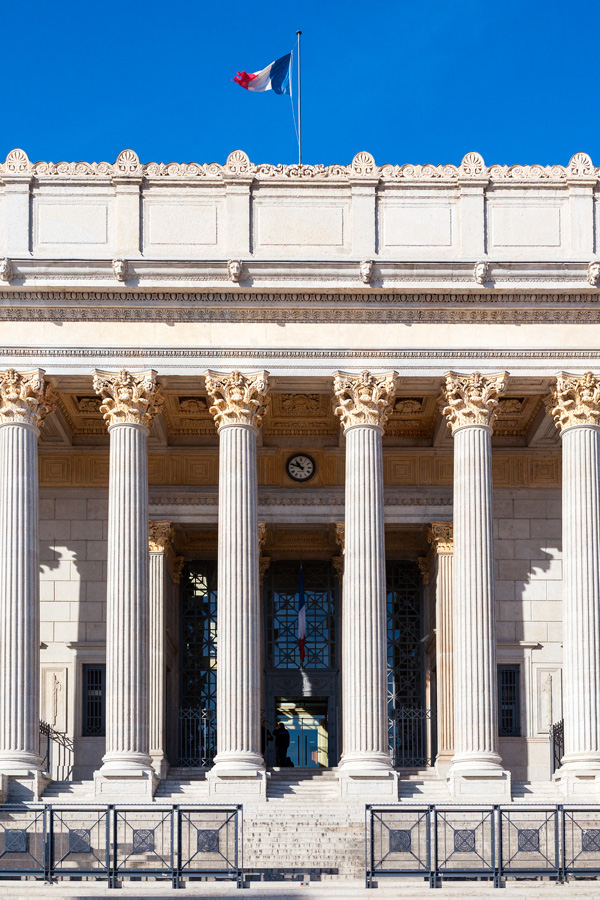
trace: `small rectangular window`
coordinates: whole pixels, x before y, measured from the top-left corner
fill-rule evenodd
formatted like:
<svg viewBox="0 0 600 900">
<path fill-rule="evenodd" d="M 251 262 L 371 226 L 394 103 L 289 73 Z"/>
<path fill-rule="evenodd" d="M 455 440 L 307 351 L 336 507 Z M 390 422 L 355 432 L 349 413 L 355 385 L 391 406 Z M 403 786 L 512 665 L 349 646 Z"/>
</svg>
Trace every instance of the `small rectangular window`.
<svg viewBox="0 0 600 900">
<path fill-rule="evenodd" d="M 105 695 L 106 665 L 83 665 L 83 701 L 82 736 L 105 736 Z"/>
<path fill-rule="evenodd" d="M 520 673 L 519 666 L 498 666 L 498 714 L 499 720 L 498 727 L 500 736 L 520 736 L 521 731 L 520 726 Z"/>
</svg>

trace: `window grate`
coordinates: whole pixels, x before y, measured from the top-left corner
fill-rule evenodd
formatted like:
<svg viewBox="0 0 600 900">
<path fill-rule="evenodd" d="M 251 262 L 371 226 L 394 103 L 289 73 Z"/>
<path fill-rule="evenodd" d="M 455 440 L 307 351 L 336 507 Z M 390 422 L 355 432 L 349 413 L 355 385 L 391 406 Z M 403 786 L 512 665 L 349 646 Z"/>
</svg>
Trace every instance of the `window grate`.
<svg viewBox="0 0 600 900">
<path fill-rule="evenodd" d="M 105 665 L 83 665 L 83 703 L 82 736 L 105 736 L 105 693 L 106 671 Z"/>
<path fill-rule="evenodd" d="M 520 714 L 519 689 L 520 675 L 519 666 L 498 666 L 498 728 L 500 736 L 520 736 Z"/>
</svg>

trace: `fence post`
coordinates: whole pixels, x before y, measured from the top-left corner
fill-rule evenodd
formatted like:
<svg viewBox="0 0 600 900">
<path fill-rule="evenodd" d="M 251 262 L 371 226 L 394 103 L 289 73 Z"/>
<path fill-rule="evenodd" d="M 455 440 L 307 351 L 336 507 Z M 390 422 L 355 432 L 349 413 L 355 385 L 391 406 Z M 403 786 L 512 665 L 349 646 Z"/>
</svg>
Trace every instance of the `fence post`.
<svg viewBox="0 0 600 900">
<path fill-rule="evenodd" d="M 51 806 L 44 803 L 42 827 L 43 825 L 43 851 L 44 883 L 52 883 L 53 836 L 53 815 Z"/>
<path fill-rule="evenodd" d="M 491 841 L 492 847 L 492 865 L 494 872 L 494 888 L 500 888 L 502 884 L 503 861 L 502 856 L 503 849 L 502 844 L 502 811 L 500 805 L 494 805 L 492 815 Z M 497 845 L 495 832 L 497 827 Z"/>
</svg>

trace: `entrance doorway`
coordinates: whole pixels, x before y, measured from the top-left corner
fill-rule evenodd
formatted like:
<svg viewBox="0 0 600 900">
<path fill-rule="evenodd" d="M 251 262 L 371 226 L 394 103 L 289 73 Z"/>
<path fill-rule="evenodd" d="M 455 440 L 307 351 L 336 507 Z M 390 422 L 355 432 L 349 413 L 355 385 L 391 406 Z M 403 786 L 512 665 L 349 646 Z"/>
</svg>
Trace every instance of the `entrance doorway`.
<svg viewBox="0 0 600 900">
<path fill-rule="evenodd" d="M 277 721 L 283 723 L 289 734 L 290 741 L 287 755 L 295 767 L 308 768 L 325 768 L 329 765 L 328 745 L 329 741 L 327 711 L 328 713 L 328 698 L 277 698 L 276 709 Z"/>
</svg>

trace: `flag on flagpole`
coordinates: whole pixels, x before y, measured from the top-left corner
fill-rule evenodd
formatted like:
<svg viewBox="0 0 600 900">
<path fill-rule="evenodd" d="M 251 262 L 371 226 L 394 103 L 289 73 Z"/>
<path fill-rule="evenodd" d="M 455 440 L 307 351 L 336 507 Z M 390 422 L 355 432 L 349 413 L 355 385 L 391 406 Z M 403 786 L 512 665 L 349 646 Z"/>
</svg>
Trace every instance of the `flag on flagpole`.
<svg viewBox="0 0 600 900">
<path fill-rule="evenodd" d="M 248 73 L 244 71 L 238 72 L 233 80 L 243 88 L 253 92 L 263 92 L 271 89 L 278 94 L 290 94 L 290 70 L 292 53 L 288 54 L 273 62 L 263 69 L 253 73 Z"/>
<path fill-rule="evenodd" d="M 301 664 L 303 664 L 305 657 L 306 620 L 306 607 L 303 576 L 303 567 L 301 562 L 300 572 L 299 591 L 298 618 L 298 642 Z"/>
</svg>

